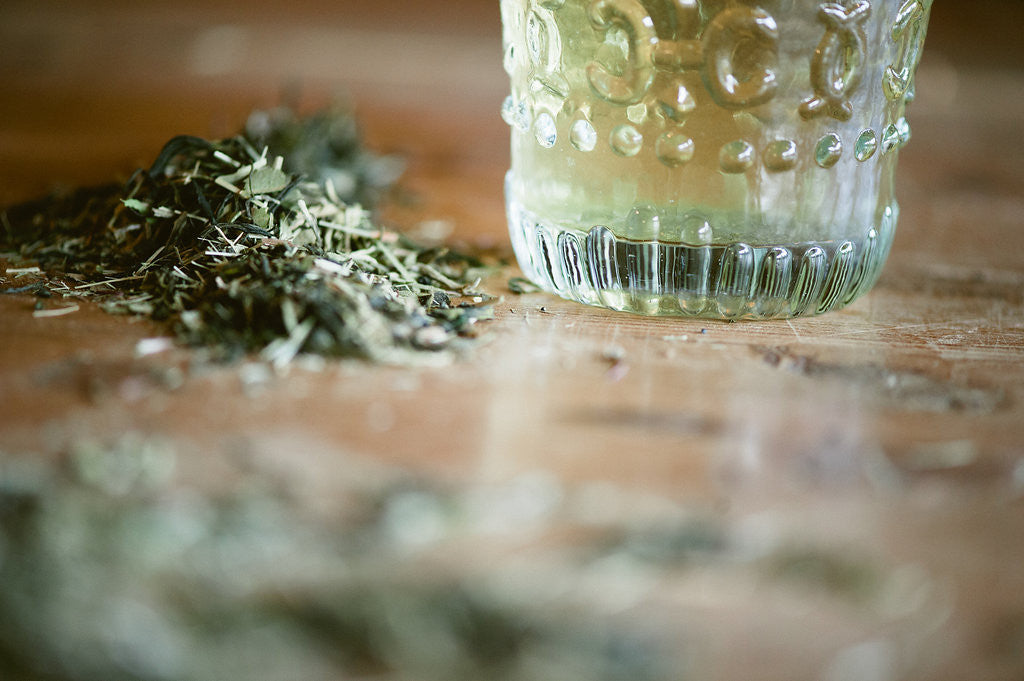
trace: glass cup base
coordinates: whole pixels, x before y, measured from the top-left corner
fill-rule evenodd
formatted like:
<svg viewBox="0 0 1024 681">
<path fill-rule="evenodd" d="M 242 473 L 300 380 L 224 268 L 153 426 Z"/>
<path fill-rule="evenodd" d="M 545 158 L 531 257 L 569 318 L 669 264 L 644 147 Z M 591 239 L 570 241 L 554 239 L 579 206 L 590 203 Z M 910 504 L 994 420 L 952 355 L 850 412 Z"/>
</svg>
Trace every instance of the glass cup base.
<svg viewBox="0 0 1024 681">
<path fill-rule="evenodd" d="M 770 244 L 733 243 L 701 245 L 634 240 L 617 237 L 609 228 L 598 225 L 587 230 L 559 227 L 528 211 L 510 194 L 506 203 L 512 243 L 518 262 L 526 277 L 544 290 L 571 301 L 651 316 L 685 316 L 726 320 L 786 318 L 815 315 L 844 307 L 873 287 L 890 250 L 899 210 L 895 202 L 886 207 L 881 222 L 859 239 Z"/>
</svg>

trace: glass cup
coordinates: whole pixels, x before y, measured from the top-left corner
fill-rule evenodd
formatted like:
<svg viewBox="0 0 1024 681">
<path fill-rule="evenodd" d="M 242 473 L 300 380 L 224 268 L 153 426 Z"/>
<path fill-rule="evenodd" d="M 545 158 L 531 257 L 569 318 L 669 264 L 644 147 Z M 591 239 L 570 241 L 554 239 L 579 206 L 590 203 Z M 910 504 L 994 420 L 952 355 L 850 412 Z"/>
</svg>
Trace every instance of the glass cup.
<svg viewBox="0 0 1024 681">
<path fill-rule="evenodd" d="M 788 317 L 821 313 L 849 304 L 873 285 L 888 254 L 898 215 L 893 183 L 897 152 L 911 137 L 904 110 L 914 93 L 913 79 L 923 45 L 932 0 L 501 0 L 505 64 L 512 86 L 501 113 L 512 129 L 511 168 L 506 179 L 506 201 L 511 238 L 520 267 L 539 286 L 568 299 L 636 313 L 734 319 Z"/>
</svg>

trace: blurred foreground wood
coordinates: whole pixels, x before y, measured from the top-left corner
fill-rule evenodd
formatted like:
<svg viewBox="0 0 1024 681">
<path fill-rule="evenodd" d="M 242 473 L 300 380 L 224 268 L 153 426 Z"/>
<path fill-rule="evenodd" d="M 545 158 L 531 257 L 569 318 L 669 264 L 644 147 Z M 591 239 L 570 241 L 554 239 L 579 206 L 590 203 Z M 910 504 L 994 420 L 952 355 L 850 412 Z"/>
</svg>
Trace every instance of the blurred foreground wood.
<svg viewBox="0 0 1024 681">
<path fill-rule="evenodd" d="M 54 458 L 81 441 L 115 442 L 129 432 L 168 441 L 180 455 L 180 484 L 215 489 L 239 453 L 269 462 L 297 479 L 307 504 L 330 509 L 341 467 L 353 456 L 456 485 L 496 484 L 543 471 L 565 486 L 604 483 L 740 522 L 870 556 L 892 571 L 913 567 L 927 584 L 920 662 L 867 679 L 1024 679 L 1024 187 L 1016 147 L 1024 114 L 1020 43 L 996 30 L 1024 19 L 1018 3 L 937 3 L 911 115 L 915 138 L 900 158 L 901 221 L 892 255 L 877 289 L 845 311 L 791 322 L 737 323 L 642 318 L 586 308 L 541 294 L 514 295 L 504 286 L 512 266 L 488 284 L 503 299 L 487 345 L 466 360 L 442 369 L 393 369 L 348 362 L 308 362 L 276 376 L 255 365 L 211 368 L 183 349 L 137 358 L 137 341 L 167 333 L 158 325 L 107 316 L 86 302 L 74 315 L 33 319 L 31 296 L 0 295 L 0 455 Z M 53 187 L 102 182 L 148 162 L 173 134 L 226 135 L 239 127 L 250 109 L 292 99 L 310 110 L 344 90 L 356 103 L 371 147 L 407 155 L 410 165 L 403 186 L 417 201 L 388 208 L 385 218 L 409 230 L 425 222 L 442 223 L 454 242 L 508 252 L 500 187 L 507 162 L 507 130 L 497 113 L 505 88 L 496 2 L 369 3 L 297 1 L 284 7 L 218 3 L 204 13 L 199 3 L 7 3 L 0 11 L 0 204 L 12 204 Z M 817 631 L 810 598 L 805 613 L 785 625 L 823 661 L 800 663 L 801 648 L 761 650 L 756 639 L 735 634 L 736 653 L 720 650 L 711 679 L 824 678 L 829 658 L 866 642 Z M 756 624 L 762 615 L 753 598 L 740 618 Z M 19 284 L 0 264 L 0 287 Z M 697 613 L 725 607 L 710 596 Z"/>
</svg>

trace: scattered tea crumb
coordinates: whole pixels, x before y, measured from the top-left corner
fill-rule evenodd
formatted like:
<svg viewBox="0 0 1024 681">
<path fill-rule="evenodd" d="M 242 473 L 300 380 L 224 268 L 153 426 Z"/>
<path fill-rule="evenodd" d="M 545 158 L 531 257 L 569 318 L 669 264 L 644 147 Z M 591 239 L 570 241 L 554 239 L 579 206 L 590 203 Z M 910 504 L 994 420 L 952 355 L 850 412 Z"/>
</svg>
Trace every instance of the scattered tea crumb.
<svg viewBox="0 0 1024 681">
<path fill-rule="evenodd" d="M 630 368 L 626 358 L 626 351 L 621 345 L 610 345 L 603 350 L 601 356 L 603 360 L 609 363 L 607 374 L 608 381 L 615 382 L 621 381 L 628 373 Z"/>
<path fill-rule="evenodd" d="M 523 294 L 537 292 L 541 290 L 539 287 L 529 280 L 523 277 L 513 277 L 508 282 L 508 287 L 511 292 L 517 294 Z"/>
<path fill-rule="evenodd" d="M 58 308 L 40 309 L 33 310 L 33 317 L 38 318 L 49 318 L 58 317 L 74 313 L 79 311 L 80 306 L 76 304 Z"/>
<path fill-rule="evenodd" d="M 146 338 L 137 342 L 135 348 L 135 353 L 136 357 L 144 357 L 162 353 L 173 349 L 174 345 L 173 339 L 168 337 L 157 337 L 153 338 Z"/>
</svg>

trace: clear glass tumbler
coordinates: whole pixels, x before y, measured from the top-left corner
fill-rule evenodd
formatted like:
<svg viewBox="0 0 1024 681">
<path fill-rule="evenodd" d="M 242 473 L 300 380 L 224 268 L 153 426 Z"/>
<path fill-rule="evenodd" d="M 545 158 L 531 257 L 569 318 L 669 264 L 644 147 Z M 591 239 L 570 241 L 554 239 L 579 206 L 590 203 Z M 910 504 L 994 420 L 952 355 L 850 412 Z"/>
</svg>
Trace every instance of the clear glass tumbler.
<svg viewBox="0 0 1024 681">
<path fill-rule="evenodd" d="M 898 151 L 911 137 L 904 111 L 914 92 L 913 78 L 923 45 L 932 0 L 501 0 L 506 68 L 512 87 L 501 113 L 512 129 L 511 168 L 506 179 L 507 211 L 513 247 L 525 275 L 546 290 L 580 302 L 650 315 L 690 315 L 715 318 L 769 318 L 817 314 L 844 306 L 872 287 L 888 254 L 899 212 L 892 185 Z"/>
</svg>

